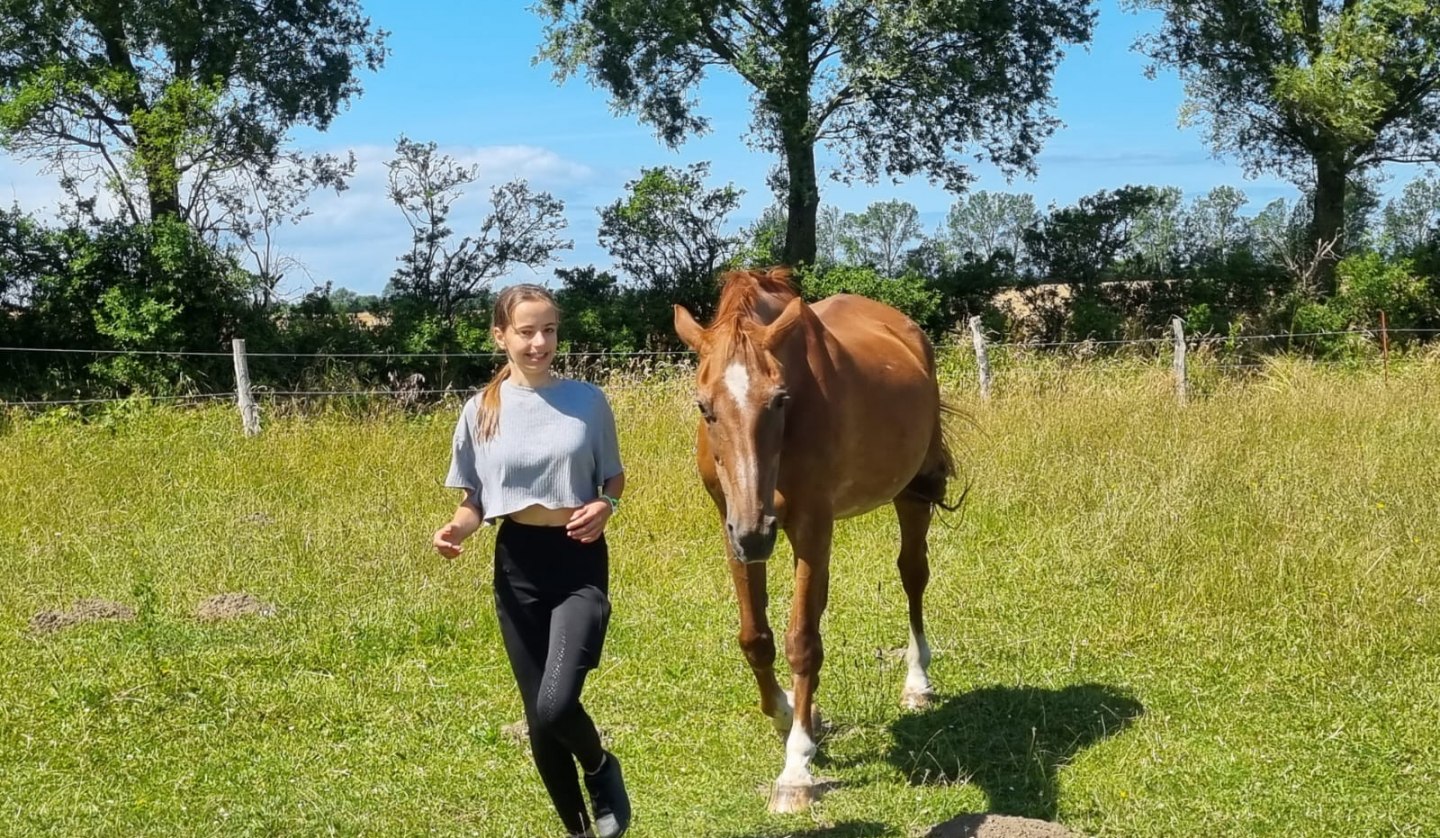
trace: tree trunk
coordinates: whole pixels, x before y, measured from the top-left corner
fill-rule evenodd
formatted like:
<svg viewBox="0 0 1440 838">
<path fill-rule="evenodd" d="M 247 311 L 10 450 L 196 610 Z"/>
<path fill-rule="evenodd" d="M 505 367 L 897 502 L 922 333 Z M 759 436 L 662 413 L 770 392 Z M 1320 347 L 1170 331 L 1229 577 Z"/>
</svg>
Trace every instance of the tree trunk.
<svg viewBox="0 0 1440 838">
<path fill-rule="evenodd" d="M 813 138 L 803 137 L 786 137 L 785 143 L 788 178 L 787 226 L 783 255 L 783 263 L 795 267 L 814 264 L 817 251 L 817 221 L 819 199 Z"/>
<path fill-rule="evenodd" d="M 150 220 L 154 222 L 165 216 L 180 219 L 181 211 L 177 186 L 174 182 L 173 174 L 168 175 L 161 171 L 152 170 L 152 165 L 146 165 L 147 192 L 150 210 Z"/>
<path fill-rule="evenodd" d="M 1323 259 L 1315 274 L 1318 289 L 1325 297 L 1335 292 L 1335 264 L 1345 251 L 1344 230 L 1344 205 L 1348 173 L 1347 167 L 1337 155 L 1327 155 L 1316 156 L 1316 180 L 1310 242 L 1318 248 L 1320 242 L 1333 242 L 1332 255 Z"/>
<path fill-rule="evenodd" d="M 820 4 L 807 0 L 784 0 L 784 27 L 780 47 L 783 76 L 779 86 L 766 92 L 777 115 L 788 176 L 787 229 L 783 255 L 784 264 L 794 267 L 815 264 L 817 250 L 817 220 L 819 200 L 814 148 L 819 125 L 812 122 L 811 97 L 814 80 L 814 69 L 811 63 L 818 29 Z"/>
<path fill-rule="evenodd" d="M 111 95 L 129 120 L 135 132 L 135 146 L 131 151 L 141 163 L 152 223 L 164 215 L 180 217 L 179 187 L 174 174 L 175 160 L 159 161 L 157 142 L 160 138 L 148 135 L 148 131 L 137 123 L 137 115 L 149 109 L 152 103 L 147 102 L 130 50 L 132 39 L 125 29 L 127 6 L 115 0 L 104 0 L 90 6 L 84 16 L 100 35 L 108 62 L 122 75 L 123 80 Z"/>
</svg>

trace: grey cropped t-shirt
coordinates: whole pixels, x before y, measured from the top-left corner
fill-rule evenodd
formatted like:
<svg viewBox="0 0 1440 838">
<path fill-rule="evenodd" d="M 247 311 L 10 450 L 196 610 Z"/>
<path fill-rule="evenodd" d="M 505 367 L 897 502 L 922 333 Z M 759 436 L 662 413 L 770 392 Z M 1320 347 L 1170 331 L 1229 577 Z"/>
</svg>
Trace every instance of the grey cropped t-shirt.
<svg viewBox="0 0 1440 838">
<path fill-rule="evenodd" d="M 603 392 L 591 383 L 560 378 L 537 390 L 507 379 L 500 384 L 500 408 L 497 432 L 489 441 L 479 441 L 478 414 L 480 395 L 467 401 L 455 428 L 452 444 L 452 459 L 444 486 L 471 490 L 470 501 L 480 512 L 486 524 L 535 504 L 551 508 L 577 507 L 597 499 L 604 482 L 622 473 L 614 417 Z"/>
</svg>

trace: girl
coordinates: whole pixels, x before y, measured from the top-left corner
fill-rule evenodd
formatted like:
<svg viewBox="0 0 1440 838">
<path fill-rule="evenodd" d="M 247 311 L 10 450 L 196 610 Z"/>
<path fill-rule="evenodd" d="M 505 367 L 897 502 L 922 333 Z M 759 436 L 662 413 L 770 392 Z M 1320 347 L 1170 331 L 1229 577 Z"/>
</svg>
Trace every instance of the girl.
<svg viewBox="0 0 1440 838">
<path fill-rule="evenodd" d="M 579 701 L 586 673 L 597 666 L 609 620 L 608 549 L 603 530 L 617 508 L 625 485 L 613 416 L 602 390 L 588 383 L 556 377 L 551 371 L 560 311 L 545 288 L 522 283 L 502 290 L 493 309 L 492 333 L 509 360 L 479 396 L 466 403 L 453 436 L 453 455 L 445 486 L 463 489 L 463 498 L 450 521 L 433 534 L 433 547 L 446 559 L 462 553 L 462 542 L 480 527 L 501 519 L 494 550 L 494 597 L 504 644 L 524 705 L 533 757 L 547 792 L 570 835 L 615 838 L 627 830 L 632 815 L 618 760 L 602 748 L 598 731 Z M 594 824 L 584 803 L 576 773 L 577 760 L 594 809 Z"/>
</svg>

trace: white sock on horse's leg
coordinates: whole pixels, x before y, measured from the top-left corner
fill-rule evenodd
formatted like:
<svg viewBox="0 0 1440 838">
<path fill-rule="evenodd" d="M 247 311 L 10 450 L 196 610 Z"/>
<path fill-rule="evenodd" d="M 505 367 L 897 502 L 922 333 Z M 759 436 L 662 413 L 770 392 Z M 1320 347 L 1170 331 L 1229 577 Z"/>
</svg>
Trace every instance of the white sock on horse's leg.
<svg viewBox="0 0 1440 838">
<path fill-rule="evenodd" d="M 928 668 L 931 658 L 931 651 L 923 632 L 917 633 L 912 628 L 908 647 L 906 653 L 907 673 L 901 702 L 907 707 L 916 708 L 922 706 L 933 693 L 928 677 Z"/>
<path fill-rule="evenodd" d="M 781 690 L 777 684 L 772 700 L 776 711 L 770 718 L 772 724 L 779 735 L 783 737 L 790 733 L 794 717 L 793 708 L 793 694 L 789 691 Z"/>
<path fill-rule="evenodd" d="M 807 786 L 813 784 L 813 778 L 809 769 L 809 764 L 819 749 L 814 741 L 797 718 L 792 725 L 786 744 L 786 761 L 784 769 L 777 781 L 781 786 Z"/>
</svg>

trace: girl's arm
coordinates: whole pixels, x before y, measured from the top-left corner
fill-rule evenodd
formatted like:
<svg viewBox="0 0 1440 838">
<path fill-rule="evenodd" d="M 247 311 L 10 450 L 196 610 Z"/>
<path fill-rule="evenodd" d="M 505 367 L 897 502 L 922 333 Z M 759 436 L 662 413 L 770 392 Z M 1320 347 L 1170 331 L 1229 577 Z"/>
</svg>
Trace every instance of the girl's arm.
<svg viewBox="0 0 1440 838">
<path fill-rule="evenodd" d="M 457 558 L 463 551 L 462 542 L 480 528 L 483 517 L 471 490 L 466 489 L 461 503 L 454 512 L 451 521 L 437 530 L 432 539 L 432 545 L 444 558 Z"/>
</svg>

